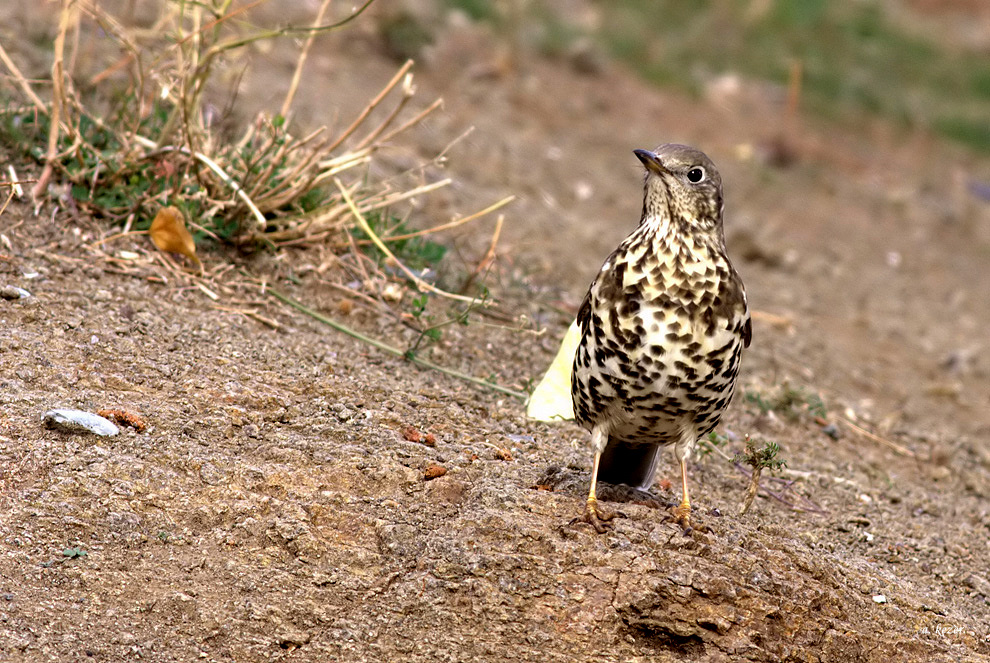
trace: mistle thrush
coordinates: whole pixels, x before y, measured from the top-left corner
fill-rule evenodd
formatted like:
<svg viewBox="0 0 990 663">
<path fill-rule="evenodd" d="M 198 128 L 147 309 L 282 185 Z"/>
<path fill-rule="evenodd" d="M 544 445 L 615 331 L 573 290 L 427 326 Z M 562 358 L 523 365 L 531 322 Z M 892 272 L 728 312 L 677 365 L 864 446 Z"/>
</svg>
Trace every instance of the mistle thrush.
<svg viewBox="0 0 990 663">
<path fill-rule="evenodd" d="M 577 318 L 581 338 L 574 357 L 571 386 L 576 421 L 591 431 L 594 459 L 586 508 L 582 519 L 601 533 L 614 514 L 604 511 L 596 501 L 596 481 L 648 489 L 654 480 L 660 448 L 671 444 L 680 464 L 683 500 L 673 513 L 682 526 L 689 527 L 690 506 L 686 463 L 699 438 L 713 431 L 733 394 L 742 348 L 751 344 L 751 322 L 743 283 L 726 255 L 722 220 L 723 202 L 721 178 L 710 158 L 687 145 L 665 144 L 653 151 L 633 151 L 646 168 L 642 215 L 639 225 L 606 260 L 584 299 Z"/>
</svg>

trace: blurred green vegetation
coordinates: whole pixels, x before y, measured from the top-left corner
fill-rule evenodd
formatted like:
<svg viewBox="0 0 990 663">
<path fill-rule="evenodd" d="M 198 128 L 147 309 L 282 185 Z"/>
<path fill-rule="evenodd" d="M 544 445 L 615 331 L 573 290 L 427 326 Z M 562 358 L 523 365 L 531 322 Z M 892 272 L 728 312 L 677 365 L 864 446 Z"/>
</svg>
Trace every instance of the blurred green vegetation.
<svg viewBox="0 0 990 663">
<path fill-rule="evenodd" d="M 650 80 L 696 91 L 708 76 L 729 71 L 786 84 L 792 64 L 799 60 L 803 68 L 802 102 L 808 109 L 832 117 L 849 118 L 863 112 L 882 115 L 909 126 L 925 126 L 978 149 L 990 151 L 990 58 L 909 34 L 893 22 L 877 0 L 850 3 L 821 0 L 782 1 L 759 3 L 705 1 L 686 3 L 669 0 L 629 0 L 603 7 L 604 21 L 600 36 L 606 49 Z"/>
<path fill-rule="evenodd" d="M 457 9 L 463 12 L 472 19 L 476 21 L 485 20 L 493 21 L 499 19 L 499 13 L 494 4 L 489 0 L 444 0 L 445 6 L 451 9 Z"/>
<path fill-rule="evenodd" d="M 794 62 L 800 61 L 803 69 L 802 107 L 829 118 L 855 121 L 865 113 L 888 118 L 906 127 L 926 127 L 977 149 L 990 152 L 990 57 L 963 49 L 948 35 L 940 41 L 917 36 L 892 19 L 881 0 L 842 2 L 823 0 L 697 0 L 628 0 L 596 4 L 602 23 L 594 36 L 604 51 L 658 85 L 679 87 L 697 94 L 710 77 L 729 72 L 786 85 Z M 540 24 L 544 52 L 565 52 L 561 41 L 580 36 L 569 18 L 547 0 L 528 4 L 526 20 Z M 470 0 L 446 0 L 447 7 L 457 7 L 474 18 L 499 23 L 489 4 Z M 924 21 L 921 15 L 909 20 Z"/>
</svg>

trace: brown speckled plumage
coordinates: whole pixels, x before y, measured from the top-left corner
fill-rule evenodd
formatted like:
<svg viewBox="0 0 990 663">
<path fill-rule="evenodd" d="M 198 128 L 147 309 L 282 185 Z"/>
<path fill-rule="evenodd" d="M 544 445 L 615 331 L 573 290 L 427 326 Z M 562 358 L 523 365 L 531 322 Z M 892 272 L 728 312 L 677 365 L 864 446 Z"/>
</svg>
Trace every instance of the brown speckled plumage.
<svg viewBox="0 0 990 663">
<path fill-rule="evenodd" d="M 722 181 L 711 160 L 699 150 L 669 143 L 653 151 L 634 151 L 646 167 L 643 213 L 639 225 L 609 257 L 587 293 L 577 318 L 581 337 L 574 359 L 572 385 L 575 419 L 591 431 L 595 458 L 591 487 L 583 519 L 601 532 L 611 515 L 600 509 L 595 498 L 596 480 L 647 488 L 652 484 L 660 448 L 671 444 L 681 465 L 684 499 L 674 513 L 687 526 L 689 510 L 685 463 L 698 439 L 714 429 L 731 398 L 743 348 L 751 342 L 751 327 L 744 286 L 726 255 L 722 225 Z"/>
</svg>

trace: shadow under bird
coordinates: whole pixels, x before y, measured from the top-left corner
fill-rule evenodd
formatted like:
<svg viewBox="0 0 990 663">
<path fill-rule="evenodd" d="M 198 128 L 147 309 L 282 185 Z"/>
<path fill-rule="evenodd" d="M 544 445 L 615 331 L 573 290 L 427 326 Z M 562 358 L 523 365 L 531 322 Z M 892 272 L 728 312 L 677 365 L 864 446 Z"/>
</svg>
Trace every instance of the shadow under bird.
<svg viewBox="0 0 990 663">
<path fill-rule="evenodd" d="M 751 323 L 744 286 L 726 254 L 722 221 L 723 201 L 721 177 L 710 159 L 696 148 L 667 143 L 652 151 L 640 149 L 633 151 L 645 167 L 644 200 L 640 224 L 606 260 L 583 301 L 577 317 L 580 339 L 574 355 L 571 386 L 575 420 L 591 431 L 594 460 L 585 512 L 577 521 L 586 522 L 602 533 L 614 515 L 597 504 L 596 481 L 648 489 L 654 481 L 660 449 L 671 445 L 680 465 L 683 501 L 674 510 L 675 519 L 686 528 L 691 526 L 686 464 L 699 438 L 712 432 L 732 397 L 743 347 L 751 344 Z"/>
</svg>

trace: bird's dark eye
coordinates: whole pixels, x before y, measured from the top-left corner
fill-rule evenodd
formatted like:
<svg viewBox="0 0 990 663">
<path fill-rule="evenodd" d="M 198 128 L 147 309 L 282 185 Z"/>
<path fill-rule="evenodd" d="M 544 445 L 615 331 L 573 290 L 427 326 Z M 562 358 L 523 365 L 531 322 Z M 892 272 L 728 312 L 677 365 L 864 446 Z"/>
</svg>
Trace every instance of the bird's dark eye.
<svg viewBox="0 0 990 663">
<path fill-rule="evenodd" d="M 705 172 L 703 168 L 699 167 L 694 167 L 688 171 L 687 175 L 687 179 L 692 183 L 699 183 L 704 180 L 705 176 Z"/>
</svg>

